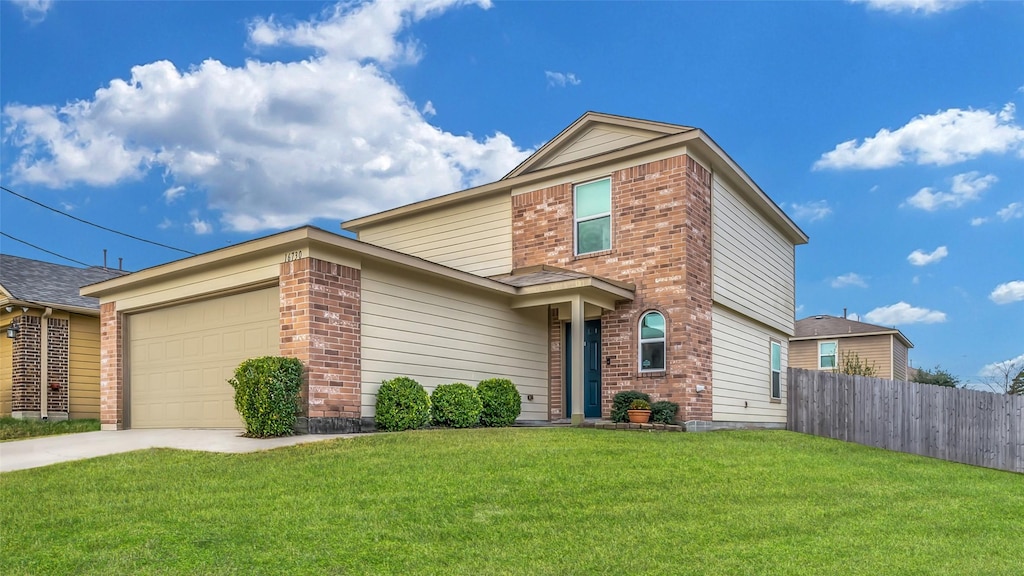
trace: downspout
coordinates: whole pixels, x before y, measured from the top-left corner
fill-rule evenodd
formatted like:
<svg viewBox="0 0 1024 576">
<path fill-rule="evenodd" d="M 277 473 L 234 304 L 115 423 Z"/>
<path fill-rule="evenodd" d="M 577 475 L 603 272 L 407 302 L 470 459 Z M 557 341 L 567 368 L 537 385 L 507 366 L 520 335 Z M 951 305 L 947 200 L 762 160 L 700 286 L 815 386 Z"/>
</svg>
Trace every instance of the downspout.
<svg viewBox="0 0 1024 576">
<path fill-rule="evenodd" d="M 41 325 L 40 360 L 41 364 L 40 377 L 40 420 L 48 420 L 48 318 L 52 315 L 53 309 L 47 306 L 41 318 Z"/>
</svg>

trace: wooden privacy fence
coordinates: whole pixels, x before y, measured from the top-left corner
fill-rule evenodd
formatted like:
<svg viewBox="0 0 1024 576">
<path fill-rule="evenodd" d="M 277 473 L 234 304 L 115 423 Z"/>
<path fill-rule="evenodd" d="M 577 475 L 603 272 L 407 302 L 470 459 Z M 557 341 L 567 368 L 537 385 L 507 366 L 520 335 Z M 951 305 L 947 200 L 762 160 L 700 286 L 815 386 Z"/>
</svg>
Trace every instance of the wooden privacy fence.
<svg viewBox="0 0 1024 576">
<path fill-rule="evenodd" d="M 788 368 L 788 429 L 795 431 L 893 450 L 997 469 L 1024 472 L 1024 396 L 1018 396 L 809 370 Z"/>
</svg>

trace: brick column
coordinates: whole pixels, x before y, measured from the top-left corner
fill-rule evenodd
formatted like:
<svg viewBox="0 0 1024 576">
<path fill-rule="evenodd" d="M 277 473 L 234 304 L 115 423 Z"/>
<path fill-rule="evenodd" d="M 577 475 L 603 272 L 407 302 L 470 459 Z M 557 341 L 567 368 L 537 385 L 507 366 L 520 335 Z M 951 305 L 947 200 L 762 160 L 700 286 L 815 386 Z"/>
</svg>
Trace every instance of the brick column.
<svg viewBox="0 0 1024 576">
<path fill-rule="evenodd" d="M 361 430 L 361 365 L 360 270 L 312 258 L 306 258 L 282 264 L 280 275 L 281 355 L 300 359 L 305 367 L 302 404 L 308 430 L 312 433 L 348 432 Z"/>
<path fill-rule="evenodd" d="M 47 353 L 47 408 L 50 420 L 67 418 L 69 413 L 69 319 L 48 318 L 47 323 L 47 336 L 48 340 Z"/>
<path fill-rule="evenodd" d="M 23 315 L 15 319 L 20 329 L 12 344 L 12 402 L 11 406 L 12 414 L 15 418 L 38 418 L 40 410 L 41 342 L 41 319 L 37 316 Z"/>
<path fill-rule="evenodd" d="M 684 361 L 686 396 L 687 400 L 681 410 L 686 420 L 712 420 L 712 250 L 711 210 L 712 174 L 690 157 L 686 157 L 686 181 L 687 199 L 685 207 L 685 261 L 686 311 Z M 698 394 L 695 387 L 701 383 L 706 390 Z"/>
<path fill-rule="evenodd" d="M 122 430 L 125 426 L 124 411 L 124 382 L 123 315 L 116 310 L 116 303 L 112 302 L 100 305 L 100 336 L 101 340 L 100 361 L 100 406 L 101 426 L 102 430 Z"/>
</svg>

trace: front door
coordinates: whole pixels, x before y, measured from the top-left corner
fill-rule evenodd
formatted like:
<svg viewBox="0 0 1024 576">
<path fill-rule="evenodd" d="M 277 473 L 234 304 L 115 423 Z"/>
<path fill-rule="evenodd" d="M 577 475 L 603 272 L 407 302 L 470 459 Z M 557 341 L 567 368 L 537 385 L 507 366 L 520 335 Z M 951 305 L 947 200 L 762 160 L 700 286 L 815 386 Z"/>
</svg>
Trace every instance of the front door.
<svg viewBox="0 0 1024 576">
<path fill-rule="evenodd" d="M 584 321 L 584 418 L 601 418 L 601 362 L 601 328 L 600 319 Z M 565 364 L 566 368 L 565 379 L 566 417 L 572 414 L 572 362 L 571 323 L 565 323 Z"/>
</svg>

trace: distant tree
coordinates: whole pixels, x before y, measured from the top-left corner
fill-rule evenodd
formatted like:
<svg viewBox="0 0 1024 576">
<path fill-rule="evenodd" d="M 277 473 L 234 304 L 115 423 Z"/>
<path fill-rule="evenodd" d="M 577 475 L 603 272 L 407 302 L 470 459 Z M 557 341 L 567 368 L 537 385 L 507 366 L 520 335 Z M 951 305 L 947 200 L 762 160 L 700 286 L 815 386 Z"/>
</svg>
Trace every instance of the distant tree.
<svg viewBox="0 0 1024 576">
<path fill-rule="evenodd" d="M 877 375 L 877 366 L 873 360 L 869 365 L 866 360 L 862 360 L 856 352 L 843 352 L 841 356 L 841 363 L 838 369 L 840 373 L 851 375 L 873 377 Z"/>
<path fill-rule="evenodd" d="M 1009 389 L 1007 394 L 1020 395 L 1024 395 L 1024 369 L 1022 369 L 1012 381 Z"/>
<path fill-rule="evenodd" d="M 1024 355 L 1017 358 L 995 363 L 986 368 L 986 373 L 981 382 L 993 392 L 1010 394 L 1014 384 L 1020 376 L 1020 374 L 1024 369 Z"/>
<path fill-rule="evenodd" d="M 940 365 L 936 365 L 934 369 L 930 370 L 924 369 L 918 369 L 912 377 L 911 381 L 922 383 L 955 388 L 961 382 L 959 378 L 948 371 L 941 368 Z"/>
</svg>

